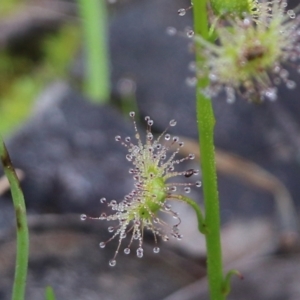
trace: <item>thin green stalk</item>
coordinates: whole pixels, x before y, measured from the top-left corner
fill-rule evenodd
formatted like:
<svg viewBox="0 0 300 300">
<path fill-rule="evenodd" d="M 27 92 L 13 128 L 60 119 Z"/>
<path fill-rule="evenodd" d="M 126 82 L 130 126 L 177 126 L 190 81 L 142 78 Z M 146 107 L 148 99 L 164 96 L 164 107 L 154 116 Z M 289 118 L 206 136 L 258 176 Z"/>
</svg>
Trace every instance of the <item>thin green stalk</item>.
<svg viewBox="0 0 300 300">
<path fill-rule="evenodd" d="M 45 300 L 54 300 L 56 299 L 54 291 L 52 287 L 51 286 L 47 286 L 45 292 Z"/>
<path fill-rule="evenodd" d="M 98 103 L 107 103 L 110 96 L 110 78 L 107 36 L 107 16 L 106 1 L 102 0 L 78 0 L 79 13 L 81 17 L 86 54 L 86 69 L 85 90 L 87 95 L 94 101 Z"/>
<path fill-rule="evenodd" d="M 200 146 L 203 188 L 205 208 L 205 222 L 207 229 L 206 237 L 207 259 L 207 267 L 210 295 L 211 300 L 224 300 L 225 296 L 222 291 L 224 278 L 223 277 L 222 254 L 221 250 L 220 229 L 220 216 L 216 168 L 214 142 L 214 132 L 215 120 L 211 100 L 204 96 L 200 91 L 209 84 L 208 78 L 198 78 L 196 97 L 196 106 L 198 127 Z M 201 35 L 204 39 L 208 39 L 209 32 L 208 27 L 206 0 L 195 0 L 193 3 L 194 25 L 194 30 L 195 34 Z M 204 61 L 199 54 L 201 50 L 196 44 L 196 61 L 199 68 Z"/>
<path fill-rule="evenodd" d="M 8 153 L 4 143 L 0 136 L 0 155 L 5 174 L 10 184 L 11 191 L 15 212 L 17 233 L 16 258 L 15 276 L 14 279 L 12 300 L 24 300 L 28 265 L 29 245 L 29 237 L 26 214 L 26 210 L 24 198 L 17 176 L 12 164 Z"/>
</svg>

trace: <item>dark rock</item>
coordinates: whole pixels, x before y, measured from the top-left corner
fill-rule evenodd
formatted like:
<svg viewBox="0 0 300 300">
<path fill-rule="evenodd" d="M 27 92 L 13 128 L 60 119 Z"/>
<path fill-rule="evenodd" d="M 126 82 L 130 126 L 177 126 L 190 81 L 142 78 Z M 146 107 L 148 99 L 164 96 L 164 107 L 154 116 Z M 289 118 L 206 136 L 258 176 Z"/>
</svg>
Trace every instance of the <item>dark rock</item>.
<svg viewBox="0 0 300 300">
<path fill-rule="evenodd" d="M 54 212 L 58 213 L 77 212 L 95 213 L 100 207 L 99 198 L 103 197 L 120 199 L 132 189 L 132 178 L 128 174 L 128 165 L 125 156 L 126 151 L 114 138 L 117 134 L 130 135 L 133 131 L 133 126 L 124 120 L 119 113 L 110 107 L 94 105 L 86 101 L 79 95 L 64 85 L 58 85 L 51 86 L 45 93 L 39 107 L 32 118 L 8 141 L 7 146 L 14 165 L 25 172 L 25 178 L 22 185 L 28 209 L 40 212 Z M 50 94 L 51 105 L 45 104 Z"/>
</svg>

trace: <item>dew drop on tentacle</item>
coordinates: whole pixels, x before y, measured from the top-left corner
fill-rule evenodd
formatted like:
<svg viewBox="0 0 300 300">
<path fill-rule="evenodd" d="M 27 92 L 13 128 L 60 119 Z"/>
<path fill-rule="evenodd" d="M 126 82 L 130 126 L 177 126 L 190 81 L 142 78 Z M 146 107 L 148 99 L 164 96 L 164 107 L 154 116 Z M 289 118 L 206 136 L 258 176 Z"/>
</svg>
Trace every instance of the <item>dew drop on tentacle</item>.
<svg viewBox="0 0 300 300">
<path fill-rule="evenodd" d="M 277 98 L 277 89 L 275 88 L 270 88 L 265 91 L 265 96 L 268 100 L 273 101 L 275 101 Z"/>
<path fill-rule="evenodd" d="M 202 182 L 200 181 L 196 181 L 195 185 L 197 186 L 195 187 L 201 187 L 202 186 Z"/>
<path fill-rule="evenodd" d="M 151 126 L 154 124 L 153 120 L 148 120 L 147 123 L 150 127 Z"/>
<path fill-rule="evenodd" d="M 281 69 L 279 73 L 279 76 L 283 79 L 287 79 L 289 75 L 289 72 L 285 69 Z"/>
<path fill-rule="evenodd" d="M 127 153 L 126 158 L 128 161 L 132 161 L 132 157 L 129 153 L 128 155 Z"/>
<path fill-rule="evenodd" d="M 293 10 L 289 10 L 288 9 L 287 14 L 291 19 L 294 19 L 296 16 L 295 12 Z"/>
<path fill-rule="evenodd" d="M 183 236 L 184 235 L 179 234 L 176 236 L 177 240 L 182 240 Z"/>
<path fill-rule="evenodd" d="M 249 18 L 244 18 L 243 20 L 243 24 L 248 27 L 252 24 L 252 20 Z"/>
<path fill-rule="evenodd" d="M 136 251 L 137 255 L 138 258 L 142 258 L 143 256 L 143 248 L 139 247 Z"/>
<path fill-rule="evenodd" d="M 195 61 L 191 61 L 188 65 L 188 67 L 189 71 L 194 72 L 196 71 L 197 67 L 197 65 Z"/>
<path fill-rule="evenodd" d="M 133 239 L 138 240 L 140 236 L 141 235 L 137 232 L 136 231 L 133 235 Z"/>
<path fill-rule="evenodd" d="M 190 193 L 191 189 L 190 187 L 185 187 L 184 189 L 185 193 Z"/>
<path fill-rule="evenodd" d="M 100 203 L 103 203 L 101 204 L 106 203 L 107 199 L 106 201 L 106 197 L 105 199 L 104 197 L 100 199 Z"/>
<path fill-rule="evenodd" d="M 117 205 L 117 201 L 115 200 L 111 200 L 109 204 L 110 206 L 114 206 Z"/>
<path fill-rule="evenodd" d="M 134 221 L 134 225 L 139 226 L 141 225 L 141 221 L 137 219 L 137 220 Z"/>
<path fill-rule="evenodd" d="M 148 132 L 147 135 L 147 139 L 149 140 L 153 140 L 153 134 L 150 132 Z"/>
<path fill-rule="evenodd" d="M 173 119 L 169 122 L 169 125 L 173 127 L 174 126 L 177 124 L 177 121 Z"/>
<path fill-rule="evenodd" d="M 186 33 L 188 38 L 192 38 L 194 35 L 194 31 L 192 30 L 188 30 L 187 33 Z"/>
<path fill-rule="evenodd" d="M 124 252 L 126 255 L 130 254 L 130 248 L 126 248 L 125 247 Z"/>
<path fill-rule="evenodd" d="M 81 221 L 85 221 L 87 219 L 87 215 L 83 214 L 81 214 L 80 217 Z"/>
<path fill-rule="evenodd" d="M 280 72 L 281 68 L 278 64 L 276 64 L 273 69 L 273 71 L 276 75 L 277 74 Z"/>
<path fill-rule="evenodd" d="M 174 225 L 173 228 L 173 232 L 174 234 L 178 234 L 179 232 L 178 226 Z"/>
<path fill-rule="evenodd" d="M 174 219 L 178 219 L 179 218 L 179 214 L 177 212 L 173 212 L 172 215 Z M 175 224 L 174 228 L 176 226 Z"/>
<path fill-rule="evenodd" d="M 153 218 L 153 222 L 155 223 L 159 223 L 159 218 Z"/>
<path fill-rule="evenodd" d="M 182 8 L 178 9 L 178 15 L 180 16 L 184 16 L 186 13 L 186 9 Z"/>
<path fill-rule="evenodd" d="M 170 238 L 166 235 L 163 235 L 162 238 L 163 241 L 168 241 L 169 239 Z"/>
<path fill-rule="evenodd" d="M 109 266 L 113 267 L 116 266 L 116 261 L 117 260 L 113 259 L 109 261 Z"/>
<path fill-rule="evenodd" d="M 170 134 L 165 134 L 165 140 L 168 140 L 166 141 L 170 140 L 171 137 Z"/>
<path fill-rule="evenodd" d="M 197 83 L 197 78 L 195 77 L 187 77 L 185 81 L 187 85 L 187 86 L 191 87 L 195 87 Z"/>
<path fill-rule="evenodd" d="M 279 77 L 275 77 L 274 80 L 273 80 L 275 85 L 280 85 L 281 83 L 281 79 Z"/>
<path fill-rule="evenodd" d="M 215 82 L 217 82 L 218 79 L 217 75 L 213 73 L 209 73 L 209 77 L 210 81 Z"/>
<path fill-rule="evenodd" d="M 286 85 L 288 89 L 293 89 L 297 86 L 296 85 L 295 81 L 289 80 L 287 80 Z"/>
<path fill-rule="evenodd" d="M 164 208 L 166 211 L 170 211 L 171 209 L 171 205 L 166 203 L 164 206 Z"/>
<path fill-rule="evenodd" d="M 188 157 L 191 161 L 192 160 L 195 158 L 195 155 L 193 154 L 189 154 Z"/>
<path fill-rule="evenodd" d="M 160 252 L 160 248 L 158 247 L 154 247 L 153 250 L 154 253 L 156 254 Z"/>
<path fill-rule="evenodd" d="M 100 248 L 105 248 L 106 244 L 105 242 L 100 242 L 99 245 Z"/>
<path fill-rule="evenodd" d="M 122 232 L 120 235 L 121 240 L 122 239 L 125 239 L 127 235 L 126 236 L 126 232 Z"/>
<path fill-rule="evenodd" d="M 166 33 L 171 36 L 172 36 L 176 35 L 177 31 L 176 28 L 170 26 L 166 28 Z"/>
</svg>

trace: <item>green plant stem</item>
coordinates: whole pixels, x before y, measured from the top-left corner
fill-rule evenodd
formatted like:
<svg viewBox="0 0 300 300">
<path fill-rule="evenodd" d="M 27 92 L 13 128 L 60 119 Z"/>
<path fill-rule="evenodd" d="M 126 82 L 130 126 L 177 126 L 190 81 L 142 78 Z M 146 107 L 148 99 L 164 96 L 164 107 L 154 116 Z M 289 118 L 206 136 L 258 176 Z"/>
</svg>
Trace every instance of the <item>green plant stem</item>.
<svg viewBox="0 0 300 300">
<path fill-rule="evenodd" d="M 29 236 L 27 223 L 26 210 L 24 198 L 17 176 L 12 164 L 8 153 L 4 143 L 0 136 L 0 153 L 1 159 L 5 174 L 10 184 L 11 192 L 15 211 L 17 234 L 16 264 L 12 299 L 15 300 L 24 300 L 25 289 L 26 283 L 28 264 L 29 246 Z"/>
<path fill-rule="evenodd" d="M 106 1 L 102 0 L 78 0 L 79 13 L 81 17 L 86 54 L 86 71 L 85 90 L 87 95 L 95 102 L 100 103 L 104 103 L 108 102 L 110 95 L 110 83 L 109 64 L 107 40 L 107 16 Z"/>
<path fill-rule="evenodd" d="M 223 283 L 223 271 L 220 232 L 220 218 L 217 179 L 215 158 L 214 139 L 214 132 L 215 120 L 211 100 L 202 94 L 201 90 L 207 86 L 209 82 L 208 78 L 198 78 L 196 97 L 196 106 L 201 158 L 201 163 L 205 210 L 205 222 L 207 229 L 206 237 L 207 259 L 207 267 L 210 296 L 211 300 L 224 300 L 225 296 L 222 291 Z M 193 3 L 194 25 L 194 30 L 195 34 L 201 35 L 204 39 L 208 39 L 208 26 L 206 0 L 195 0 Z M 196 61 L 199 69 L 203 63 L 203 59 L 200 55 L 201 48 L 196 44 Z"/>
<path fill-rule="evenodd" d="M 205 234 L 207 233 L 206 228 L 205 220 L 204 219 L 203 214 L 198 204 L 193 200 L 185 196 L 181 195 L 173 195 L 172 198 L 180 200 L 186 203 L 192 207 L 196 214 L 198 223 L 198 228 L 201 233 Z"/>
</svg>

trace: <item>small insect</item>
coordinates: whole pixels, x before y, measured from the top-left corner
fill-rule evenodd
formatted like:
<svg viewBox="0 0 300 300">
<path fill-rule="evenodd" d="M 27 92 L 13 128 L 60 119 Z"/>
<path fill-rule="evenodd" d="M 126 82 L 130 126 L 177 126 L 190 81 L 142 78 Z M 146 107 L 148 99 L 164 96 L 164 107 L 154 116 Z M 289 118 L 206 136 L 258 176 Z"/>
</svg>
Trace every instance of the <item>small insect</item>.
<svg viewBox="0 0 300 300">
<path fill-rule="evenodd" d="M 190 178 L 193 174 L 197 174 L 199 172 L 193 169 L 190 169 L 186 171 L 184 176 L 188 178 L 189 176 Z"/>
</svg>

